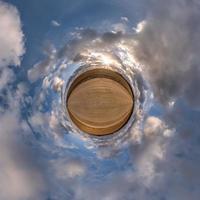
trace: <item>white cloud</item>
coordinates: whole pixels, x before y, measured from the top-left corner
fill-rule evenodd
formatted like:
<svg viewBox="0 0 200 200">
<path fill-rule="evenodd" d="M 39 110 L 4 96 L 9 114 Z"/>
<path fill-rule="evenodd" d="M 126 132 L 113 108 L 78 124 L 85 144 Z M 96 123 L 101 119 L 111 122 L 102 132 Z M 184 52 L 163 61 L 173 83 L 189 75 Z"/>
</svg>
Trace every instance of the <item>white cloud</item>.
<svg viewBox="0 0 200 200">
<path fill-rule="evenodd" d="M 164 125 L 162 121 L 159 118 L 151 116 L 149 117 L 148 117 L 145 123 L 144 128 L 144 132 L 145 136 L 149 137 L 154 136 L 155 136 L 160 133 L 162 132 L 160 131 L 164 131 Z"/>
<path fill-rule="evenodd" d="M 20 56 L 22 56 L 24 52 L 23 39 L 23 34 L 21 28 L 21 24 L 19 14 L 16 8 L 10 4 L 4 3 L 0 1 L 0 31 L 0 68 L 5 67 L 9 65 L 19 65 L 20 63 Z"/>
<path fill-rule="evenodd" d="M 12 70 L 8 68 L 4 68 L 2 71 L 2 73 L 0 75 L 0 90 L 4 88 L 10 81 L 10 80 L 14 80 L 14 74 Z"/>
<path fill-rule="evenodd" d="M 51 23 L 53 26 L 58 27 L 61 25 L 61 24 L 56 21 L 57 20 L 52 20 Z"/>
<path fill-rule="evenodd" d="M 48 122 L 47 119 L 48 119 L 46 115 L 43 113 L 39 112 L 35 112 L 34 115 L 33 113 L 29 120 L 31 124 L 35 127 L 40 127 Z"/>
<path fill-rule="evenodd" d="M 42 176 L 33 160 L 32 161 L 33 156 L 30 150 L 27 146 L 23 144 L 22 138 L 18 133 L 21 131 L 20 128 L 19 116 L 15 113 L 11 111 L 7 111 L 4 115 L 0 117 L 0 128 L 1 126 L 0 135 L 0 199 L 5 200 L 20 200 L 35 199 L 39 197 L 45 189 L 44 181 Z"/>
<path fill-rule="evenodd" d="M 145 27 L 146 23 L 146 21 L 144 20 L 138 23 L 136 28 L 134 28 L 137 34 L 138 33 L 139 33 L 143 31 Z"/>
<path fill-rule="evenodd" d="M 21 56 L 25 53 L 24 46 L 23 37 L 24 37 L 23 33 L 21 29 L 21 23 L 18 11 L 15 7 L 9 4 L 0 1 L 0 32 L 0 90 L 6 87 L 8 83 L 14 81 L 14 74 L 12 70 L 7 67 L 10 65 L 20 65 L 20 60 Z"/>
<path fill-rule="evenodd" d="M 61 78 L 57 77 L 54 77 L 53 84 L 53 89 L 58 92 L 60 92 L 64 83 L 64 82 Z"/>
<path fill-rule="evenodd" d="M 61 159 L 59 160 L 55 160 L 51 162 L 53 165 L 54 170 L 57 178 L 60 179 L 67 181 L 70 178 L 75 178 L 81 176 L 83 176 L 86 172 L 86 168 L 85 164 L 81 161 L 77 159 Z"/>
</svg>

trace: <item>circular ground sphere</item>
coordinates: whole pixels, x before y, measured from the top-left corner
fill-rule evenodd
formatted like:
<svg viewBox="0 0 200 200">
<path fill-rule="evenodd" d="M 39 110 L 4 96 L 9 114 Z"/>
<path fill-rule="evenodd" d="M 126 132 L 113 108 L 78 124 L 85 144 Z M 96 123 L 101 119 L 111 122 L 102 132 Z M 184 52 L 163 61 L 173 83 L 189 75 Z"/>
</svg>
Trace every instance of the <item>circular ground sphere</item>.
<svg viewBox="0 0 200 200">
<path fill-rule="evenodd" d="M 97 136 L 102 136 L 114 133 L 123 127 L 127 122 L 131 115 L 133 111 L 134 103 L 134 96 L 131 88 L 129 84 L 124 77 L 117 72 L 111 70 L 100 68 L 87 71 L 78 76 L 72 83 L 68 91 L 66 104 L 69 115 L 74 124 L 81 130 L 86 133 Z"/>
</svg>

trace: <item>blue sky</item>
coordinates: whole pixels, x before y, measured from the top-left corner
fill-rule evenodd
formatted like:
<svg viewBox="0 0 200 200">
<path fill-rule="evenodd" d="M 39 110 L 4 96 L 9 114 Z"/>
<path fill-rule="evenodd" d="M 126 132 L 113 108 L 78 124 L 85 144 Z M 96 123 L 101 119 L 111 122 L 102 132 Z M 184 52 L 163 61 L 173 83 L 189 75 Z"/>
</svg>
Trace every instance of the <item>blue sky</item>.
<svg viewBox="0 0 200 200">
<path fill-rule="evenodd" d="M 116 0 L 82 0 L 78 1 L 66 0 L 9 0 L 0 2 L 0 178 L 0 200 L 7 200 L 155 200 L 199 200 L 200 190 L 200 155 L 199 151 L 200 137 L 199 133 L 200 113 L 200 70 L 199 63 L 200 3 L 196 0 L 172 0 L 166 1 L 126 0 L 122 1 Z M 135 112 L 125 128 L 110 136 L 103 138 L 91 137 L 77 129 L 70 121 L 63 106 L 63 97 L 66 87 L 77 72 L 84 70 L 97 62 L 119 71 L 129 80 L 135 93 Z"/>
</svg>

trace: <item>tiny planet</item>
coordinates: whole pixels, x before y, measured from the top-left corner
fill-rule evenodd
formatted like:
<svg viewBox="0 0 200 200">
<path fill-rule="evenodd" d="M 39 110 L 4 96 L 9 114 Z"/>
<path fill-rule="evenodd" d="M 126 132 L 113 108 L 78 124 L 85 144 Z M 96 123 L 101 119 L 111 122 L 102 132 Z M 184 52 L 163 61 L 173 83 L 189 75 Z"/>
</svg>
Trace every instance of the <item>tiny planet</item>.
<svg viewBox="0 0 200 200">
<path fill-rule="evenodd" d="M 117 131 L 121 129 L 128 121 L 133 111 L 134 103 L 134 95 L 131 87 L 128 82 L 120 73 L 108 69 L 100 68 L 89 70 L 80 75 L 74 80 L 69 88 L 67 95 L 67 103 L 66 101 L 67 110 L 72 121 L 80 130 L 91 135 L 102 136 L 112 134 Z"/>
</svg>

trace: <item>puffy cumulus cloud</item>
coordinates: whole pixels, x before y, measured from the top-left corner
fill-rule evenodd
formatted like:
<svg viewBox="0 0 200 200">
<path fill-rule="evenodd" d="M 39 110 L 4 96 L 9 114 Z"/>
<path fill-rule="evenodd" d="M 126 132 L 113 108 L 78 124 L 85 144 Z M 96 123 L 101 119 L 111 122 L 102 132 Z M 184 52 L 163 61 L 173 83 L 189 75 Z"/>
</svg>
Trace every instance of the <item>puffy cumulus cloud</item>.
<svg viewBox="0 0 200 200">
<path fill-rule="evenodd" d="M 7 67 L 10 65 L 19 65 L 21 56 L 23 55 L 25 51 L 24 48 L 23 33 L 21 29 L 21 23 L 18 11 L 15 7 L 9 4 L 0 1 L 0 31 L 1 29 L 0 36 L 0 90 L 7 86 L 8 83 L 14 81 L 15 78 L 12 70 Z"/>
<path fill-rule="evenodd" d="M 56 91 L 61 91 L 62 87 L 64 83 L 64 82 L 61 78 L 57 77 L 55 77 L 53 81 L 53 89 Z"/>
<path fill-rule="evenodd" d="M 17 113 L 12 111 L 7 111 L 4 115 L 0 117 L 0 128 L 1 126 L 0 135 L 0 178 L 1 176 L 0 183 L 0 199 L 7 200 L 17 200 L 36 199 L 41 198 L 43 193 L 45 190 L 45 184 L 44 178 L 40 171 L 39 166 L 34 158 L 33 152 L 23 142 L 23 138 L 21 134 L 18 134 L 23 131 L 19 121 L 19 117 Z"/>
<path fill-rule="evenodd" d="M 149 137 L 154 136 L 160 133 L 164 130 L 164 125 L 163 123 L 159 118 L 151 116 L 152 117 L 148 117 L 145 123 L 144 128 L 144 132 L 145 136 Z"/>
<path fill-rule="evenodd" d="M 164 124 L 159 118 L 153 116 L 149 116 L 146 120 L 144 124 L 144 130 L 143 128 L 144 136 L 145 136 L 142 142 L 138 145 L 130 149 L 133 155 L 133 162 L 135 163 L 136 175 L 140 180 L 141 184 L 146 187 L 151 188 L 154 183 L 157 179 L 162 177 L 162 172 L 157 171 L 157 164 L 162 162 L 165 158 L 166 152 L 168 147 L 167 145 L 169 141 L 167 140 L 166 139 L 164 134 L 165 130 L 168 130 Z"/>
<path fill-rule="evenodd" d="M 199 20 L 200 16 L 200 6 L 198 2 L 194 0 L 189 1 L 185 0 L 180 0 L 160 1 L 154 0 L 151 6 L 148 17 L 140 23 L 136 29 L 136 34 L 134 37 L 134 54 L 138 61 L 144 65 L 144 70 L 148 72 L 148 76 L 153 86 L 155 94 L 161 101 L 165 103 L 182 96 L 194 107 L 199 107 L 199 92 L 198 94 L 200 79 L 200 69 L 199 65 L 200 61 L 199 57 L 200 49 L 199 40 L 200 28 L 200 24 Z"/>
<path fill-rule="evenodd" d="M 0 36 L 0 68 L 5 67 L 9 65 L 19 65 L 20 63 L 20 56 L 22 56 L 24 52 L 23 39 L 23 33 L 21 29 L 21 23 L 18 11 L 15 7 L 9 4 L 0 1 L 0 19 L 1 17 L 0 24 L 0 31 L 1 29 Z"/>
</svg>

